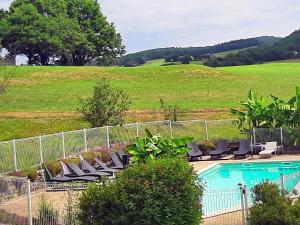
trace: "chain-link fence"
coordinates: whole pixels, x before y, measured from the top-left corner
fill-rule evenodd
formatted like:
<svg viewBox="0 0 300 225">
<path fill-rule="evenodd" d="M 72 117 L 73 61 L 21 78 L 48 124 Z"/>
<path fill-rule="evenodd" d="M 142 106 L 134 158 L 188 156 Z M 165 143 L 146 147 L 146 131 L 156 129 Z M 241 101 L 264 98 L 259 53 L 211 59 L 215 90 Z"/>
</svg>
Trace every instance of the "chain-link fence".
<svg viewBox="0 0 300 225">
<path fill-rule="evenodd" d="M 46 161 L 62 159 L 85 151 L 101 150 L 115 148 L 113 149 L 123 148 L 127 145 L 134 142 L 136 136 L 145 136 L 145 128 L 154 134 L 158 133 L 165 137 L 172 138 L 185 137 L 189 136 L 199 141 L 204 140 L 216 141 L 218 139 L 226 139 L 235 141 L 246 137 L 239 130 L 232 120 L 209 121 L 201 120 L 194 121 L 180 121 L 176 122 L 166 121 L 147 122 L 143 123 L 126 124 L 122 126 L 110 126 L 98 128 L 86 129 L 75 131 L 58 133 L 30 138 L 9 141 L 0 143 L 0 174 L 16 171 L 34 166 Z"/>
</svg>

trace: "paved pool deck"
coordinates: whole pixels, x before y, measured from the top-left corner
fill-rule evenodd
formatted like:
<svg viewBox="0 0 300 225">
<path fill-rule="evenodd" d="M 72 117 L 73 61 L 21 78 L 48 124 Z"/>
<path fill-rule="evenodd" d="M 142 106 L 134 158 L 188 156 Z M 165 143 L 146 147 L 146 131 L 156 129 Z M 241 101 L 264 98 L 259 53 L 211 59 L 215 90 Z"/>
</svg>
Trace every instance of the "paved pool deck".
<svg viewBox="0 0 300 225">
<path fill-rule="evenodd" d="M 268 157 L 268 158 L 257 155 L 252 156 L 248 156 L 247 159 L 243 159 L 233 160 L 235 159 L 227 160 L 217 160 L 201 161 L 191 162 L 196 172 L 201 172 L 201 171 L 214 165 L 220 163 L 230 163 L 249 162 L 261 162 L 280 161 L 295 161 L 299 160 L 300 162 L 300 154 L 284 154 L 280 155 L 272 156 Z"/>
</svg>

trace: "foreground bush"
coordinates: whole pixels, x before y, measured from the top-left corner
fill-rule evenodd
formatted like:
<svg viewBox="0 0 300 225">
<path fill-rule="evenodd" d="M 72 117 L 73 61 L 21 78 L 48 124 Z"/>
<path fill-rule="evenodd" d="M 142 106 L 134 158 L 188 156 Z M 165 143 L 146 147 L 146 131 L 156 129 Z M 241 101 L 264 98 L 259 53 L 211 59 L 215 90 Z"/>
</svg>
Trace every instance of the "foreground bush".
<svg viewBox="0 0 300 225">
<path fill-rule="evenodd" d="M 149 162 L 145 164 L 134 165 L 120 174 L 113 183 L 107 183 L 101 186 L 94 184 L 89 186 L 88 190 L 83 193 L 79 200 L 79 218 L 82 224 L 91 225 L 155 225 L 199 225 L 202 218 L 201 205 L 202 188 L 192 167 L 185 161 L 179 158 L 172 157 L 159 159 L 154 162 Z"/>
<path fill-rule="evenodd" d="M 300 225 L 300 201 L 298 200 L 292 204 L 292 200 L 283 196 L 277 185 L 266 181 L 261 184 L 254 187 L 252 191 L 253 191 L 253 198 L 254 204 L 252 208 L 250 208 L 250 214 L 248 220 L 248 225 Z"/>
</svg>

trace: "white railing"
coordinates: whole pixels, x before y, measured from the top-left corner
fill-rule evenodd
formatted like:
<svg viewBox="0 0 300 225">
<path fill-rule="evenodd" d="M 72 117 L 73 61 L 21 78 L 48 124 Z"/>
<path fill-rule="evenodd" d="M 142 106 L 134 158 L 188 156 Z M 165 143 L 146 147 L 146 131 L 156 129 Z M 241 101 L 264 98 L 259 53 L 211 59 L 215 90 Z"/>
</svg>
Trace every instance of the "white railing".
<svg viewBox="0 0 300 225">
<path fill-rule="evenodd" d="M 213 141 L 219 138 L 225 138 L 235 140 L 240 139 L 242 136 L 236 125 L 232 124 L 234 120 L 215 120 L 211 121 L 201 120 L 193 120 L 191 121 L 179 121 L 175 122 L 167 121 L 159 121 L 139 123 L 125 124 L 122 126 L 110 126 L 57 133 L 48 135 L 42 135 L 36 137 L 0 142 L 0 174 L 16 171 L 38 165 L 43 162 L 50 160 L 56 160 L 68 157 L 83 151 L 94 150 L 99 150 L 115 148 L 121 148 L 134 141 L 137 136 L 144 136 L 144 129 L 148 129 L 154 134 L 159 133 L 164 136 L 172 138 L 188 136 L 192 137 L 196 140 L 209 140 Z"/>
</svg>

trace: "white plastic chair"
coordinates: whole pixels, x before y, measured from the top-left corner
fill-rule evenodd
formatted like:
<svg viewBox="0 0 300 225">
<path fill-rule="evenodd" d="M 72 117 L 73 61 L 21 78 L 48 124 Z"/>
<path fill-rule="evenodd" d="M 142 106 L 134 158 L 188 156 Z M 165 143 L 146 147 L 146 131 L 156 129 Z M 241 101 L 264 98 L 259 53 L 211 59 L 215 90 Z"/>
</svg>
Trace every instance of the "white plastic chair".
<svg viewBox="0 0 300 225">
<path fill-rule="evenodd" d="M 276 154 L 277 153 L 278 145 L 277 147 L 277 142 L 266 142 L 266 144 L 262 147 L 262 151 L 258 154 L 261 155 L 270 155 L 274 153 Z"/>
</svg>

